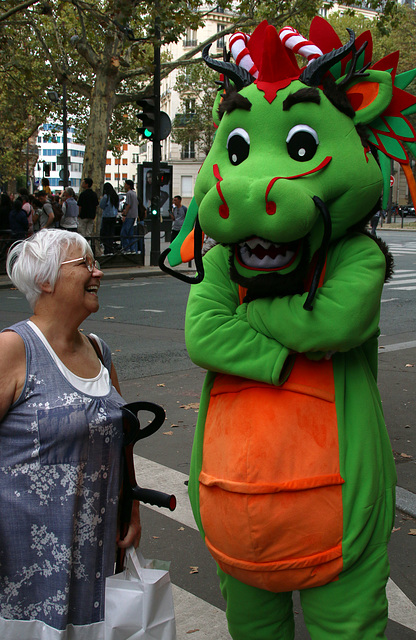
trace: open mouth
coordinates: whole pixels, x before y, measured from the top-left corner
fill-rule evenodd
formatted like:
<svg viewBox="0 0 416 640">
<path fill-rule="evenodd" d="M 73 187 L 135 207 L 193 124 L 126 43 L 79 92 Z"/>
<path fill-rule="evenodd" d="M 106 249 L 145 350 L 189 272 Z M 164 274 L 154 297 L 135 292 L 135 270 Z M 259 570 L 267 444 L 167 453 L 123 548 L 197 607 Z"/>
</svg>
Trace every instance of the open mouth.
<svg viewBox="0 0 416 640">
<path fill-rule="evenodd" d="M 274 243 L 258 237 L 253 237 L 236 245 L 236 253 L 237 259 L 242 266 L 251 269 L 268 271 L 281 269 L 289 267 L 295 261 L 300 249 L 300 241 L 296 241 L 289 243 Z"/>
<path fill-rule="evenodd" d="M 87 288 L 86 289 L 87 292 L 92 294 L 97 295 L 98 293 L 99 286 L 97 285 L 92 285 Z"/>
</svg>

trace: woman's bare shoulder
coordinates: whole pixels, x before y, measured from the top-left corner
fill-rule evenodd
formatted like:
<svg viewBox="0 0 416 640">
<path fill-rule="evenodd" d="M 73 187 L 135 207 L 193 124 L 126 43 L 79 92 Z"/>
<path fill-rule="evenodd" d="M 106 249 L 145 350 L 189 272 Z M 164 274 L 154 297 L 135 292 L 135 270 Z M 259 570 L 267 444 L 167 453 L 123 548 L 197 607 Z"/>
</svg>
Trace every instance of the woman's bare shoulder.
<svg viewBox="0 0 416 640">
<path fill-rule="evenodd" d="M 6 358 L 6 363 L 8 359 L 10 365 L 14 364 L 10 359 L 10 357 L 17 357 L 21 356 L 25 357 L 25 349 L 24 342 L 20 335 L 12 330 L 7 330 L 0 333 L 0 362 L 3 362 Z"/>
<path fill-rule="evenodd" d="M 16 333 L 12 331 L 6 331 L 0 334 L 0 420 L 2 420 L 12 404 L 19 398 L 24 386 L 26 375 L 26 361 L 25 346 L 22 338 Z"/>
</svg>

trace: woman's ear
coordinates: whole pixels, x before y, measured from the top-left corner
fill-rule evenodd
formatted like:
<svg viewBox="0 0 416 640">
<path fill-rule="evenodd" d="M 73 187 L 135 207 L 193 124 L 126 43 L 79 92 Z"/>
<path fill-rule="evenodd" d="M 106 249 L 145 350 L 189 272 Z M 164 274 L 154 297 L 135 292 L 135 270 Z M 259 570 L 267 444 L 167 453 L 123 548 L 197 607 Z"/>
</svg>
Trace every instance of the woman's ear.
<svg viewBox="0 0 416 640">
<path fill-rule="evenodd" d="M 52 286 L 49 282 L 46 282 L 39 285 L 42 293 L 53 293 L 53 289 L 54 290 Z"/>
</svg>

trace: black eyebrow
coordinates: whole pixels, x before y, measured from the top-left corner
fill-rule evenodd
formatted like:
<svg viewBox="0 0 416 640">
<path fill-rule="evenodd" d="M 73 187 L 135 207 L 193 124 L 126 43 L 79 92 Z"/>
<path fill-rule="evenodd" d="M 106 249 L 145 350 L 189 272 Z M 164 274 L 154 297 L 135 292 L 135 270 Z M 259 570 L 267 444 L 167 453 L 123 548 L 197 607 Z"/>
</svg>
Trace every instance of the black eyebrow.
<svg viewBox="0 0 416 640">
<path fill-rule="evenodd" d="M 283 110 L 287 111 L 296 104 L 304 102 L 310 102 L 320 104 L 320 96 L 319 91 L 315 88 L 305 88 L 301 89 L 294 93 L 289 95 L 283 102 Z"/>
<path fill-rule="evenodd" d="M 220 119 L 221 119 L 224 113 L 230 113 L 236 109 L 241 109 L 250 111 L 252 104 L 247 98 L 241 95 L 233 88 L 226 92 L 219 106 L 218 110 Z"/>
</svg>

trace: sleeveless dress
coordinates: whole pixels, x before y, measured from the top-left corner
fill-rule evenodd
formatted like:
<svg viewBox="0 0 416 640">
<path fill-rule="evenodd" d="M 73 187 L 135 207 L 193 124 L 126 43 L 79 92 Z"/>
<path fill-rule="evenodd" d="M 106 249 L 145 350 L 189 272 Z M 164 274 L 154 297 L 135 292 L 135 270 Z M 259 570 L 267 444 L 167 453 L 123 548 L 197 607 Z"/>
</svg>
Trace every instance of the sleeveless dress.
<svg viewBox="0 0 416 640">
<path fill-rule="evenodd" d="M 25 344 L 27 369 L 24 389 L 0 424 L 0 639 L 5 640 L 101 640 L 104 636 L 104 600 L 105 578 L 114 572 L 116 530 L 123 429 L 120 407 L 125 403 L 110 382 L 109 372 L 111 365 L 111 354 L 107 345 L 97 339 L 102 349 L 104 365 L 96 379 L 83 379 L 72 374 L 58 358 L 37 327 L 29 321 L 23 321 L 9 328 L 21 336 Z"/>
</svg>

